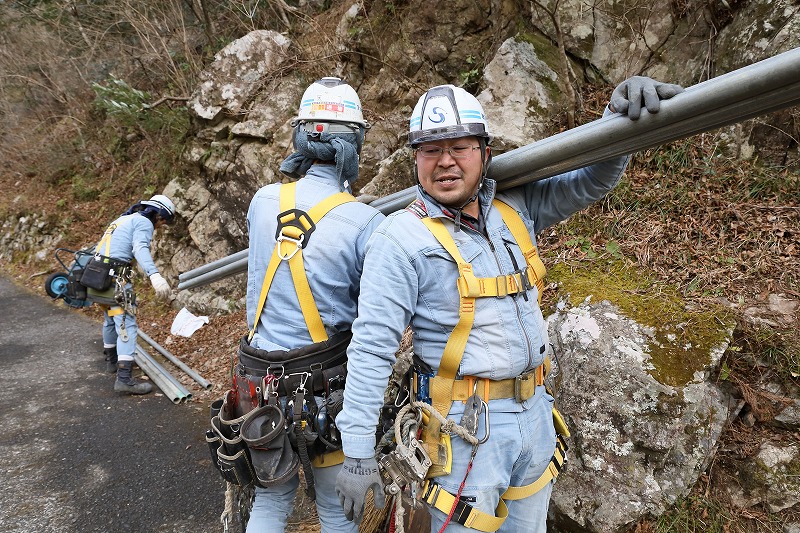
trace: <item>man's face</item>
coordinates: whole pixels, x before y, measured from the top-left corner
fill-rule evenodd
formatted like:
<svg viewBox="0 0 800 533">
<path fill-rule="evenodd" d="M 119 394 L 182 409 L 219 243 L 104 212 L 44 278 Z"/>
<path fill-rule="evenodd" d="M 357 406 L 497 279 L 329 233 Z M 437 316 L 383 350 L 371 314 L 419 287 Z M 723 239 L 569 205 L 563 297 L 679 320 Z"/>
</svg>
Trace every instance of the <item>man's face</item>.
<svg viewBox="0 0 800 533">
<path fill-rule="evenodd" d="M 460 208 L 474 195 L 481 177 L 482 162 L 478 137 L 465 137 L 424 143 L 416 148 L 415 155 L 419 181 L 426 192 L 445 207 Z M 486 147 L 487 159 L 490 148 Z M 473 209 L 465 209 L 468 213 Z M 441 154 L 437 153 L 441 148 Z"/>
</svg>

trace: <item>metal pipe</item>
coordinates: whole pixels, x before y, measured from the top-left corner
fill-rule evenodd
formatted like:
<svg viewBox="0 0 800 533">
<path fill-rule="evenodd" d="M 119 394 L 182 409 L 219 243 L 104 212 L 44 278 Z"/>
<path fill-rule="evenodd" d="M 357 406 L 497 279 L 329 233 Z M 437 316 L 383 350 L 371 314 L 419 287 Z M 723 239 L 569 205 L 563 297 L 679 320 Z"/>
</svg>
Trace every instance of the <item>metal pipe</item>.
<svg viewBox="0 0 800 533">
<path fill-rule="evenodd" d="M 179 404 L 183 398 L 183 396 L 173 383 L 168 380 L 165 375 L 165 370 L 154 365 L 152 359 L 143 355 L 138 344 L 135 349 L 134 360 L 139 367 L 149 376 L 152 381 L 172 403 Z"/>
<path fill-rule="evenodd" d="M 163 371 L 164 376 L 178 391 L 181 395 L 183 400 L 187 400 L 192 398 L 192 395 L 179 380 L 150 355 L 150 353 L 144 349 L 141 345 L 137 345 L 142 354 L 152 362 L 152 364 L 159 368 Z"/>
<path fill-rule="evenodd" d="M 203 285 L 246 271 L 248 262 L 248 258 L 245 254 L 245 257 L 227 264 L 217 269 L 191 278 L 178 284 L 178 290 L 187 289 Z M 247 252 L 248 248 L 240 252 Z"/>
<path fill-rule="evenodd" d="M 170 352 L 164 348 L 140 329 L 138 331 L 138 335 L 166 358 L 183 371 L 203 388 L 207 390 L 212 389 L 212 384 L 199 375 L 197 372 L 180 360 Z"/>
<path fill-rule="evenodd" d="M 502 190 L 543 179 L 623 155 L 629 154 L 800 104 L 800 47 L 695 85 L 669 100 L 662 101 L 660 112 L 651 115 L 645 110 L 636 122 L 618 113 L 495 156 L 488 170 L 488 176 L 498 182 L 498 188 Z M 238 261 L 228 262 L 223 269 L 210 270 L 179 285 L 178 289 L 187 289 L 206 284 L 247 270 L 247 256 Z M 386 214 L 402 209 L 415 199 L 416 187 L 410 187 L 374 201 L 371 205 Z M 236 253 L 245 255 L 247 249 Z"/>
<path fill-rule="evenodd" d="M 176 379 L 145 350 L 137 343 L 134 357 L 137 363 L 153 380 L 167 397 L 174 403 L 180 403 L 191 398 L 192 394 Z"/>
<path fill-rule="evenodd" d="M 230 255 L 204 265 L 189 271 L 179 274 L 179 281 L 184 281 L 224 266 L 239 259 L 246 258 L 249 250 L 245 249 Z"/>
<path fill-rule="evenodd" d="M 150 375 L 152 373 L 152 377 L 154 381 L 166 396 L 174 403 L 180 403 L 185 400 L 189 394 L 187 390 L 170 378 L 171 376 L 168 371 L 156 361 L 139 345 L 137 345 L 134 357 L 142 369 Z"/>
</svg>

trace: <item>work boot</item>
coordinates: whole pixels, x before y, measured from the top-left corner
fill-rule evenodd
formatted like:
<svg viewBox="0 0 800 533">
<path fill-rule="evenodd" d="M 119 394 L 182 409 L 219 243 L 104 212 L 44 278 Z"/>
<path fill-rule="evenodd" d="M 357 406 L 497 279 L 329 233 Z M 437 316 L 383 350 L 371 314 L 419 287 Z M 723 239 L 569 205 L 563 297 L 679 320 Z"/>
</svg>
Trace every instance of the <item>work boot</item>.
<svg viewBox="0 0 800 533">
<path fill-rule="evenodd" d="M 152 391 L 152 384 L 148 382 L 140 382 L 132 378 L 132 369 L 133 361 L 119 361 L 117 364 L 117 374 L 114 386 L 114 391 L 132 394 L 146 394 Z"/>
<path fill-rule="evenodd" d="M 104 348 L 105 359 L 106 363 L 106 371 L 109 373 L 115 373 L 117 370 L 118 355 L 116 346 L 111 348 Z"/>
</svg>

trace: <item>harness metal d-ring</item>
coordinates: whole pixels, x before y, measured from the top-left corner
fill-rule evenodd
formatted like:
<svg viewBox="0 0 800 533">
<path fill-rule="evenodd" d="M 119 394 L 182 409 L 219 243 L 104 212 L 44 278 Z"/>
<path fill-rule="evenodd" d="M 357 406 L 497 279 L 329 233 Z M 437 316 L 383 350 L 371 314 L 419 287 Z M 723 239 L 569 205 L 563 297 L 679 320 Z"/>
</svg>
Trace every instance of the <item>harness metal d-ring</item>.
<svg viewBox="0 0 800 533">
<path fill-rule="evenodd" d="M 297 252 L 303 248 L 303 243 L 305 238 L 305 234 L 301 234 L 300 239 L 295 239 L 281 234 L 277 239 L 277 253 L 281 260 L 287 261 L 291 259 Z M 296 248 L 292 252 L 287 255 L 284 255 L 281 250 L 281 243 L 284 241 L 288 241 L 295 244 Z"/>
</svg>

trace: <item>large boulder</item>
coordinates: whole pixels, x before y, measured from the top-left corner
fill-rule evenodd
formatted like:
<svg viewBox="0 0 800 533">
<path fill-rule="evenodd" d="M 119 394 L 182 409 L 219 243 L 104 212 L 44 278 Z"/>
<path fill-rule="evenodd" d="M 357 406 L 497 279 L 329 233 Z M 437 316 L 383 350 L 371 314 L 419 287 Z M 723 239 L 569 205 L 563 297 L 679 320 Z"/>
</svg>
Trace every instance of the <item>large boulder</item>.
<svg viewBox="0 0 800 533">
<path fill-rule="evenodd" d="M 628 317 L 608 301 L 592 303 L 588 299 L 575 307 L 564 306 L 548 318 L 550 338 L 558 364 L 556 403 L 572 431 L 568 462 L 555 485 L 551 505 L 554 523 L 561 527 L 577 525 L 585 531 L 608 532 L 618 531 L 647 515 L 657 516 L 677 500 L 688 493 L 715 453 L 717 442 L 734 407 L 732 399 L 709 378 L 729 342 L 730 330 L 718 331 L 706 345 L 690 345 L 681 333 L 681 324 L 665 322 L 658 328 L 645 326 Z"/>
</svg>

